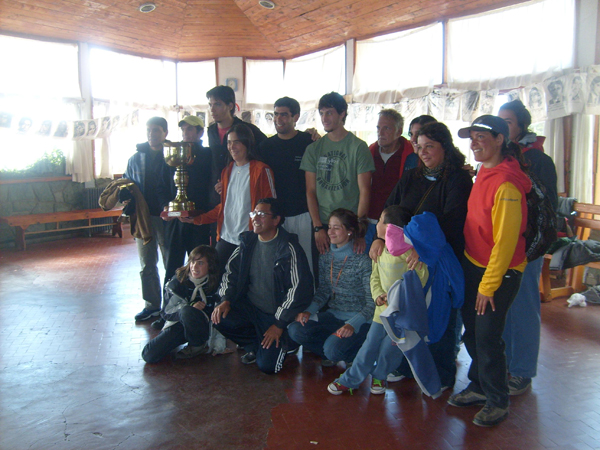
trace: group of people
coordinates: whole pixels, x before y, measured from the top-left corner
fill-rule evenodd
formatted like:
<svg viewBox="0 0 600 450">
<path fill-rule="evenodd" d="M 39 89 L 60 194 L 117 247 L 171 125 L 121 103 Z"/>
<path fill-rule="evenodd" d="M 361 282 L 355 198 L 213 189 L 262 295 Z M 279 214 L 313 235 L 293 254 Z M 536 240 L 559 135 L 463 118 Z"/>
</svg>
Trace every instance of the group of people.
<svg viewBox="0 0 600 450">
<path fill-rule="evenodd" d="M 542 259 L 527 263 L 524 232 L 527 224 L 527 194 L 531 188 L 530 171 L 537 176 L 556 205 L 556 173 L 553 162 L 543 151 L 543 139 L 530 132 L 531 116 L 519 100 L 504 104 L 498 116 L 480 116 L 458 136 L 469 139 L 478 170 L 465 165 L 465 156 L 458 150 L 447 127 L 430 116 L 418 116 L 409 126 L 410 141 L 402 137 L 404 120 L 394 109 L 381 109 L 377 126 L 377 141 L 370 146 L 344 128 L 348 105 L 342 96 L 334 92 L 324 95 L 317 106 L 326 135 L 295 130 L 301 109 L 297 101 L 285 96 L 274 103 L 275 136 L 268 138 L 256 127 L 235 117 L 235 93 L 228 86 L 217 86 L 206 93 L 214 123 L 208 127 L 208 149 L 201 145 L 205 125 L 200 117 L 188 116 L 179 122 L 184 142 L 192 142 L 195 161 L 188 167 L 189 183 L 187 194 L 202 213 L 163 221 L 159 215 L 176 194 L 172 170 L 163 160 L 162 149 L 168 133 L 166 120 L 156 117 L 147 121 L 148 143 L 140 144 L 123 177 L 133 182 L 142 195 L 133 214 L 149 216 L 139 223 L 148 228 L 144 237 L 136 235 L 145 308 L 135 317 L 138 322 L 156 318 L 151 327 L 163 330 L 143 350 L 144 361 L 156 362 L 187 343 L 175 356 L 181 358 L 225 351 L 225 337 L 244 349 L 243 364 L 256 363 L 265 374 L 280 371 L 286 357 L 300 348 L 320 356 L 325 367 L 344 361 L 347 370 L 327 387 L 332 395 L 353 391 L 371 374 L 371 393 L 384 394 L 388 383 L 414 377 L 426 394 L 436 398 L 455 384 L 457 348 L 461 335 L 471 359 L 468 388 L 449 397 L 448 404 L 461 407 L 483 405 L 473 422 L 482 426 L 495 426 L 508 416 L 509 396 L 525 393 L 536 373 L 540 328 L 540 312 L 538 286 Z M 159 247 L 167 270 L 162 291 L 157 268 Z"/>
</svg>

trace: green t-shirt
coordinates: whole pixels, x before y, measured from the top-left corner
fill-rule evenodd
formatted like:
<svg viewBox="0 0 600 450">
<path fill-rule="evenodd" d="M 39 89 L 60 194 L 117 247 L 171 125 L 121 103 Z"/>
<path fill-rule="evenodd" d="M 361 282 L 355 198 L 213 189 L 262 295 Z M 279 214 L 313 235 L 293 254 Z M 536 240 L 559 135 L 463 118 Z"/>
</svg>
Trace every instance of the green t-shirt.
<svg viewBox="0 0 600 450">
<path fill-rule="evenodd" d="M 358 175 L 367 172 L 373 172 L 375 168 L 372 156 L 366 143 L 350 132 L 346 137 L 338 142 L 331 141 L 327 135 L 308 146 L 302 160 L 300 169 L 316 174 L 316 191 L 321 221 L 328 224 L 329 213 L 338 208 L 344 208 L 357 213 L 359 202 L 359 196 Z"/>
</svg>

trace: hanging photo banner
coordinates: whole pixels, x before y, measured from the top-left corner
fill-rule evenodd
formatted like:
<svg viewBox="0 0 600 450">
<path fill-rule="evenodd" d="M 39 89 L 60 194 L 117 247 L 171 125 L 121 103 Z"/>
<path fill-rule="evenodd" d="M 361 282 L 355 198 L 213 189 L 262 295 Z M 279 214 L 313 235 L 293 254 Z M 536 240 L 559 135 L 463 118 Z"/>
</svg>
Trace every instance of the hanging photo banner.
<svg viewBox="0 0 600 450">
<path fill-rule="evenodd" d="M 52 138 L 54 139 L 91 140 L 108 137 L 111 133 L 118 129 L 137 125 L 139 121 L 139 110 L 136 110 L 131 113 L 124 116 L 110 116 L 89 120 L 79 120 L 75 121 L 55 120 L 45 119 L 41 120 L 27 116 L 17 117 L 8 112 L 0 111 L 0 129 L 18 134 Z"/>
</svg>

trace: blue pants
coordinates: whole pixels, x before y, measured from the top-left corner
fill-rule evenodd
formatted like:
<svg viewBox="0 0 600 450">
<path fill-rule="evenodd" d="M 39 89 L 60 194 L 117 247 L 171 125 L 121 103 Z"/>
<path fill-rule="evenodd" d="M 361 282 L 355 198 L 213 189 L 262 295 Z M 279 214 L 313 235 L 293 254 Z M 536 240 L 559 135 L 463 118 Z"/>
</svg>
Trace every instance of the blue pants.
<svg viewBox="0 0 600 450">
<path fill-rule="evenodd" d="M 207 317 L 203 312 L 191 306 L 184 306 L 179 312 L 180 321 L 173 325 L 165 329 L 157 336 L 146 344 L 142 352 L 142 358 L 149 363 L 155 363 L 161 360 L 177 347 L 187 342 L 192 346 L 197 347 L 201 346 L 209 340 L 210 326 Z"/>
<path fill-rule="evenodd" d="M 261 311 L 257 308 L 247 299 L 243 299 L 235 303 L 228 315 L 215 326 L 225 337 L 244 347 L 245 351 L 256 353 L 256 364 L 262 372 L 269 374 L 277 373 L 281 370 L 289 345 L 289 337 L 286 329 L 284 329 L 277 348 L 274 341 L 269 349 L 265 349 L 260 345 L 265 333 L 270 326 L 275 324 L 275 316 Z"/>
<path fill-rule="evenodd" d="M 522 273 L 514 270 L 508 270 L 502 279 L 502 283 L 494 294 L 495 312 L 488 303 L 484 314 L 478 316 L 475 308 L 478 288 L 486 269 L 474 265 L 465 257 L 462 262 L 465 278 L 465 300 L 462 309 L 462 313 L 465 329 L 463 339 L 468 352 L 472 360 L 468 374 L 470 382 L 469 387 L 475 392 L 486 395 L 488 404 L 500 408 L 508 408 L 509 404 L 508 382 L 504 342 L 502 338 L 507 313 L 519 289 Z"/>
<path fill-rule="evenodd" d="M 503 337 L 506 344 L 506 354 L 508 371 L 514 376 L 529 378 L 535 377 L 537 373 L 537 364 L 539 352 L 541 323 L 540 306 L 539 281 L 543 264 L 543 256 L 527 264 L 522 278 L 520 288 L 508 312 Z"/>
<path fill-rule="evenodd" d="M 366 339 L 357 354 L 355 358 L 352 366 L 343 373 L 339 380 L 341 384 L 352 389 L 357 388 L 366 378 L 370 373 L 374 379 L 382 380 L 386 380 L 388 373 L 395 369 L 401 362 L 403 358 L 403 353 L 393 342 L 388 336 L 382 324 L 373 321 L 367 335 Z"/>
<path fill-rule="evenodd" d="M 319 355 L 323 358 L 335 361 L 339 361 L 352 362 L 366 338 L 370 324 L 363 324 L 359 331 L 356 330 L 352 336 L 345 338 L 341 338 L 334 335 L 337 330 L 345 325 L 345 321 L 336 318 L 332 313 L 326 311 L 318 314 L 318 321 L 309 320 L 304 326 L 298 322 L 293 322 L 288 328 L 289 334 L 292 340 L 303 346 L 312 352 Z"/>
</svg>

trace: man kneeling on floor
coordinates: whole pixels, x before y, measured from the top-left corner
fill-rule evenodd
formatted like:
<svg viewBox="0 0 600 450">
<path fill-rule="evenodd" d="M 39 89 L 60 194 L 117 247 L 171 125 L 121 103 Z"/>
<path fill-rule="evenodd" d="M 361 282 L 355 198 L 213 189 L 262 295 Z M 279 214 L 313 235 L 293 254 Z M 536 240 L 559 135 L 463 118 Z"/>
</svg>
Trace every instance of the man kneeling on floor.
<svg viewBox="0 0 600 450">
<path fill-rule="evenodd" d="M 284 221 L 278 201 L 273 198 L 260 199 L 250 215 L 254 229 L 240 234 L 240 246 L 234 251 L 227 264 L 219 292 L 223 300 L 213 311 L 211 319 L 221 333 L 244 348 L 246 353 L 242 358 L 242 363 L 249 364 L 256 362 L 261 371 L 269 374 L 280 372 L 287 353 L 298 345 L 290 341 L 286 328 L 297 315 L 309 306 L 313 293 L 313 280 L 305 254 L 298 242 L 298 238 L 281 227 Z"/>
</svg>

